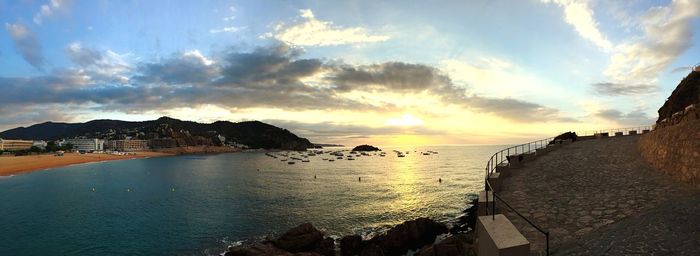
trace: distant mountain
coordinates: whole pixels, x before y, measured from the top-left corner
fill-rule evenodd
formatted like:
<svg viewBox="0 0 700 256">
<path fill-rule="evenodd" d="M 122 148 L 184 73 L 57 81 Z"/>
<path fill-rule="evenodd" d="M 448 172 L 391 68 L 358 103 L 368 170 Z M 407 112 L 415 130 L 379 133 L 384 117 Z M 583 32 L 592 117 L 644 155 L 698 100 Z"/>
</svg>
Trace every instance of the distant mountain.
<svg viewBox="0 0 700 256">
<path fill-rule="evenodd" d="M 225 136 L 228 141 L 233 141 L 254 148 L 287 149 L 300 150 L 313 147 L 309 140 L 299 137 L 287 130 L 257 121 L 249 121 L 236 123 L 225 121 L 219 121 L 209 124 L 185 121 L 167 117 L 162 117 L 156 120 L 138 122 L 114 120 L 95 120 L 83 123 L 67 123 L 47 122 L 30 126 L 11 129 L 0 133 L 0 138 L 11 139 L 44 140 L 52 140 L 82 136 L 113 139 L 127 136 L 142 139 L 163 137 L 164 130 L 169 131 L 168 135 L 191 136 L 200 136 L 206 138 L 213 138 L 217 135 Z"/>
</svg>

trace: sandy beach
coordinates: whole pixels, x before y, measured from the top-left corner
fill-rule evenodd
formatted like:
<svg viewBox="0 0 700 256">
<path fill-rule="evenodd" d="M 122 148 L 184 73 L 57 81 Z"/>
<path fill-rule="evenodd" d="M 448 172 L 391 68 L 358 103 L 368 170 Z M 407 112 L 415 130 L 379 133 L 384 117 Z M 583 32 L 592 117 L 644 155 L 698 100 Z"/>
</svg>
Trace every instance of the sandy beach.
<svg viewBox="0 0 700 256">
<path fill-rule="evenodd" d="M 125 156 L 106 154 L 87 154 L 67 153 L 63 156 L 54 156 L 53 154 L 49 154 L 25 156 L 20 156 L 0 157 L 0 176 L 4 176 L 29 172 L 33 171 L 59 167 L 83 163 L 96 162 L 131 159 L 164 156 L 171 156 L 171 153 L 157 152 L 135 152 L 131 155 L 123 155 Z"/>
</svg>

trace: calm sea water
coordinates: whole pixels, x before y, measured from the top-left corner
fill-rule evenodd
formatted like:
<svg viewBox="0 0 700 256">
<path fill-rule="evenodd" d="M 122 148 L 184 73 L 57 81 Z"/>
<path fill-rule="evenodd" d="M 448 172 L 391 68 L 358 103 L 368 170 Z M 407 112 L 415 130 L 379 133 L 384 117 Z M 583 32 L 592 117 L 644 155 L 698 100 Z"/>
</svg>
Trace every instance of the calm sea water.
<svg viewBox="0 0 700 256">
<path fill-rule="evenodd" d="M 48 252 L 57 255 L 159 255 L 163 254 L 190 255 L 218 254 L 228 245 L 243 241 L 251 241 L 278 234 L 303 222 L 311 222 L 329 235 L 368 234 L 417 217 L 429 217 L 441 220 L 448 220 L 460 214 L 466 204 L 466 196 L 481 189 L 484 164 L 488 157 L 503 146 L 436 146 L 424 147 L 385 148 L 387 157 L 363 156 L 354 161 L 338 160 L 331 162 L 320 160 L 330 155 L 309 156 L 310 162 L 291 165 L 258 152 L 197 156 L 163 157 L 78 165 L 14 176 L 0 178 L 0 255 L 42 255 Z M 392 149 L 411 152 L 399 159 Z M 426 156 L 419 152 L 432 150 L 440 153 Z"/>
</svg>

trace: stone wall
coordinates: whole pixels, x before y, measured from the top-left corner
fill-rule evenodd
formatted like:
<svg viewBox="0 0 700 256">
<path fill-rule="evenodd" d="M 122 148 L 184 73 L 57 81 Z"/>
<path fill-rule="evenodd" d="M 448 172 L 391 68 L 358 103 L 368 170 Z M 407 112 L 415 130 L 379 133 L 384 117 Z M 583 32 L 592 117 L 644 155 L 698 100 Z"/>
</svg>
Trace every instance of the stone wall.
<svg viewBox="0 0 700 256">
<path fill-rule="evenodd" d="M 645 160 L 657 169 L 683 182 L 700 186 L 700 104 L 695 104 L 687 107 L 682 111 L 677 112 L 673 114 L 672 118 L 668 118 L 659 122 L 654 130 L 644 135 L 640 138 L 638 146 L 641 153 Z"/>
</svg>

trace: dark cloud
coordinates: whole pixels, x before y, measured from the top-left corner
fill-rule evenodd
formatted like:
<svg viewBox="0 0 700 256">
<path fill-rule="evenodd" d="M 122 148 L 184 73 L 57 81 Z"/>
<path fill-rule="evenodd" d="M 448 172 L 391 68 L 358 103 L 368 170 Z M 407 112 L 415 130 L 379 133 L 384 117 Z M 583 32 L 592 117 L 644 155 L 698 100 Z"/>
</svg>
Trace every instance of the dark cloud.
<svg viewBox="0 0 700 256">
<path fill-rule="evenodd" d="M 538 104 L 510 98 L 492 98 L 476 96 L 465 97 L 463 104 L 468 107 L 475 109 L 479 112 L 491 113 L 514 121 L 526 123 L 527 122 L 546 122 L 550 121 L 567 122 L 578 122 L 574 117 L 563 117 L 559 110 Z"/>
<path fill-rule="evenodd" d="M 12 24 L 6 23 L 5 26 L 6 29 L 10 35 L 14 42 L 15 46 L 20 54 L 26 61 L 37 69 L 42 71 L 45 63 L 44 58 L 42 52 L 42 48 L 34 33 L 29 30 L 24 26 L 20 24 Z"/>
<path fill-rule="evenodd" d="M 641 125 L 647 125 L 651 124 L 655 121 L 641 110 L 636 110 L 628 113 L 624 113 L 618 110 L 612 109 L 606 109 L 600 111 L 595 114 L 595 116 L 624 125 L 636 126 Z"/>
<path fill-rule="evenodd" d="M 197 52 L 191 52 L 178 54 L 170 58 L 156 62 L 142 64 L 138 69 L 141 74 L 134 77 L 135 81 L 146 84 L 156 83 L 160 83 L 172 85 L 189 84 L 200 84 L 210 82 L 219 75 L 219 67 L 210 63 L 210 60 L 205 59 L 202 55 Z"/>
<path fill-rule="evenodd" d="M 416 92 L 444 87 L 451 86 L 451 81 L 448 77 L 435 68 L 426 65 L 397 62 L 386 62 L 388 63 L 360 66 L 356 67 L 348 65 L 338 66 L 330 80 L 340 91 L 379 89 L 397 92 Z"/>
<path fill-rule="evenodd" d="M 609 96 L 634 95 L 654 93 L 657 89 L 656 86 L 652 85 L 644 84 L 624 84 L 608 82 L 600 82 L 592 85 L 594 90 L 597 94 Z"/>
</svg>

